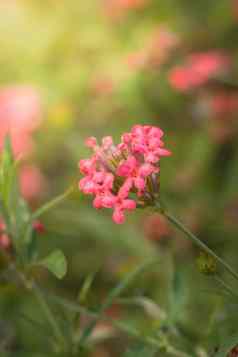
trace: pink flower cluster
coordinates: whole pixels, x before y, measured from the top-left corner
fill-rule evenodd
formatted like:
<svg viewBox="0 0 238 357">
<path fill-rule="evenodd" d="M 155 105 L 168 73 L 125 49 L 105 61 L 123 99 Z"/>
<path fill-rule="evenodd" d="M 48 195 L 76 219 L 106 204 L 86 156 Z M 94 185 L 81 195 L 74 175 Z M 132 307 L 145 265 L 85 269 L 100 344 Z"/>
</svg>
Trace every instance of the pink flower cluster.
<svg viewBox="0 0 238 357">
<path fill-rule="evenodd" d="M 97 144 L 97 140 L 93 137 L 87 138 L 86 145 L 95 151 L 91 158 L 80 161 L 79 166 L 81 172 L 84 176 L 79 183 L 79 188 L 83 193 L 95 196 L 93 203 L 95 208 L 113 208 L 113 221 L 119 224 L 124 222 L 125 217 L 124 212 L 134 210 L 139 202 L 148 203 L 153 204 L 154 199 L 159 192 L 159 185 L 158 178 L 160 158 L 164 156 L 170 155 L 170 151 L 164 148 L 164 143 L 162 139 L 164 133 L 159 127 L 137 125 L 132 128 L 131 132 L 123 134 L 119 145 L 114 145 L 113 140 L 110 136 L 103 138 L 101 147 Z"/>
<path fill-rule="evenodd" d="M 221 74 L 225 72 L 228 68 L 230 64 L 230 60 L 228 56 L 224 54 L 217 51 L 209 51 L 211 52 L 200 53 L 196 53 L 189 56 L 186 65 L 177 66 L 170 71 L 169 75 L 169 79 L 171 86 L 177 90 L 182 91 L 187 91 L 205 84 L 209 79 L 213 77 Z"/>
</svg>

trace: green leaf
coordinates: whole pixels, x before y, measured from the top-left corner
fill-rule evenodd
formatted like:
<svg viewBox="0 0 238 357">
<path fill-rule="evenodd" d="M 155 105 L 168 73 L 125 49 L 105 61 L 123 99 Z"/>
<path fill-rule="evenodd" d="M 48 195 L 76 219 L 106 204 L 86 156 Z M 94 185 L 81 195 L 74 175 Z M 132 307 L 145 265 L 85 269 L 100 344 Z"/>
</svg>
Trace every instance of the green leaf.
<svg viewBox="0 0 238 357">
<path fill-rule="evenodd" d="M 12 148 L 10 136 L 8 135 L 6 135 L 4 142 L 3 154 L 2 159 L 3 163 L 7 164 L 6 165 L 10 164 L 11 165 L 14 161 Z"/>
<path fill-rule="evenodd" d="M 95 278 L 96 273 L 92 273 L 86 278 L 81 289 L 80 290 L 78 298 L 79 302 L 82 303 L 86 301 L 88 294 L 91 288 L 93 282 Z"/>
<path fill-rule="evenodd" d="M 5 138 L 3 151 L 2 153 L 1 160 L 0 177 L 1 195 L 4 203 L 7 208 L 8 205 L 9 197 L 10 191 L 11 193 L 12 186 L 15 180 L 16 169 L 15 168 L 13 155 L 12 150 L 10 137 L 6 136 Z"/>
<path fill-rule="evenodd" d="M 45 267 L 46 268 L 59 279 L 61 279 L 66 275 L 67 269 L 67 262 L 65 257 L 62 251 L 58 250 L 55 250 L 49 255 L 38 263 L 40 265 Z"/>
<path fill-rule="evenodd" d="M 169 306 L 168 317 L 170 321 L 170 323 L 175 323 L 180 317 L 184 312 L 184 309 L 186 301 L 186 293 L 183 275 L 182 271 L 176 270 L 175 271 L 172 279 L 170 292 L 169 297 Z"/>
</svg>

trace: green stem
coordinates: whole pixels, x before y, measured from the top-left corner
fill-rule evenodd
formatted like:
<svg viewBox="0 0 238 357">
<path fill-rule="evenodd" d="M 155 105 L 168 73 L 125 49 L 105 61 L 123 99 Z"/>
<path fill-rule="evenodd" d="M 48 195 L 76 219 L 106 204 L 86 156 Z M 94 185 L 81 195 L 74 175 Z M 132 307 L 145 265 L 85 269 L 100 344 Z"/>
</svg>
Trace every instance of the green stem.
<svg viewBox="0 0 238 357">
<path fill-rule="evenodd" d="M 40 306 L 45 315 L 46 318 L 51 326 L 52 330 L 57 341 L 63 346 L 65 346 L 65 339 L 63 334 L 58 324 L 45 299 L 43 294 L 34 281 L 28 280 L 24 273 L 19 271 L 18 270 L 14 262 L 10 266 L 10 268 L 14 270 L 16 274 L 16 275 L 25 288 L 26 290 L 31 291 L 34 295 Z"/>
<path fill-rule="evenodd" d="M 54 332 L 55 337 L 60 343 L 64 345 L 64 336 L 61 331 L 57 323 L 55 318 L 50 309 L 44 297 L 39 289 L 33 285 L 32 290 L 38 302 L 48 321 L 52 328 L 53 334 Z"/>
<path fill-rule="evenodd" d="M 223 280 L 223 279 L 218 276 L 215 276 L 215 280 L 224 288 L 226 289 L 228 293 L 232 295 L 234 297 L 238 298 L 238 295 L 233 291 L 232 287 L 231 287 L 224 281 Z"/>
<path fill-rule="evenodd" d="M 196 236 L 191 232 L 179 221 L 171 214 L 166 210 L 165 209 L 161 209 L 161 206 L 158 206 L 159 210 L 177 229 L 181 231 L 199 247 L 215 259 L 222 266 L 236 279 L 238 280 L 238 273 L 234 271 L 232 267 L 221 258 L 203 242 Z"/>
<path fill-rule="evenodd" d="M 181 357 L 189 357 L 189 355 L 182 351 L 180 351 L 169 345 L 167 341 L 165 343 L 158 340 L 158 339 L 151 336 L 145 336 L 139 331 L 120 320 L 116 320 L 108 316 L 103 313 L 94 312 L 77 303 L 75 303 L 67 299 L 50 294 L 46 290 L 45 293 L 49 299 L 62 306 L 66 309 L 74 312 L 78 312 L 96 320 L 100 320 L 108 322 L 117 329 L 125 333 L 139 341 L 142 341 L 148 345 L 158 348 L 160 350 L 166 348 L 166 352 L 172 356 Z"/>
<path fill-rule="evenodd" d="M 48 202 L 33 213 L 32 218 L 32 219 L 36 219 L 43 215 L 45 213 L 59 204 L 67 198 L 74 190 L 74 186 L 72 186 L 66 191 L 62 194 L 60 195 Z"/>
</svg>

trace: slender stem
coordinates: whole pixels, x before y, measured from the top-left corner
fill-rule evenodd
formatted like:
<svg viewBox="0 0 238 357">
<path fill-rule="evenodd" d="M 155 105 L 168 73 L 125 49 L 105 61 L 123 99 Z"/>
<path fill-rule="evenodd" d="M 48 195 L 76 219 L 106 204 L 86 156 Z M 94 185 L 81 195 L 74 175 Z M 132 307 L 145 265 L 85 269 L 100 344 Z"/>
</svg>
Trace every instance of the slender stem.
<svg viewBox="0 0 238 357">
<path fill-rule="evenodd" d="M 18 270 L 14 262 L 13 261 L 9 267 L 9 269 L 13 269 L 17 277 L 26 289 L 27 290 L 32 292 L 36 298 L 41 308 L 44 313 L 46 318 L 51 326 L 56 339 L 64 346 L 65 344 L 65 339 L 63 333 L 62 333 L 60 328 L 58 325 L 56 320 L 47 303 L 46 299 L 45 299 L 43 294 L 34 281 L 28 280 L 24 273 L 19 271 Z M 5 256 L 7 257 L 6 253 Z"/>
<path fill-rule="evenodd" d="M 73 192 L 75 187 L 73 186 L 60 195 L 48 202 L 33 213 L 32 218 L 34 219 L 38 218 L 45 213 L 59 204 L 63 201 Z"/>
<path fill-rule="evenodd" d="M 48 321 L 51 326 L 53 331 L 56 338 L 59 342 L 64 344 L 64 336 L 61 331 L 57 323 L 55 318 L 50 309 L 40 290 L 35 286 L 33 284 L 32 290 L 38 302 Z"/>
<path fill-rule="evenodd" d="M 228 293 L 237 298 L 238 298 L 238 295 L 233 291 L 232 287 L 231 287 L 224 281 L 223 280 L 223 279 L 218 276 L 215 276 L 215 280 L 223 287 L 228 291 L 226 292 L 230 292 Z"/>
<path fill-rule="evenodd" d="M 191 232 L 176 218 L 166 210 L 159 207 L 160 211 L 177 229 L 181 231 L 199 247 L 211 256 L 225 268 L 234 278 L 238 280 L 238 273 L 234 271 L 232 267 L 226 262 L 221 258 L 203 242 L 196 236 Z"/>
<path fill-rule="evenodd" d="M 108 316 L 103 313 L 94 312 L 79 304 L 71 301 L 67 299 L 50 294 L 47 290 L 42 292 L 50 299 L 56 303 L 71 311 L 78 312 L 87 316 L 91 318 L 108 322 L 117 329 L 140 341 L 142 341 L 147 344 L 155 347 L 159 349 L 166 348 L 166 352 L 172 356 L 177 357 L 190 357 L 186 352 L 180 351 L 169 345 L 167 341 L 165 343 L 160 341 L 156 338 L 152 336 L 143 336 L 140 331 L 136 330 L 135 328 L 120 320 L 116 320 Z"/>
<path fill-rule="evenodd" d="M 157 262 L 159 260 L 155 259 L 150 259 L 146 261 L 145 261 L 134 270 L 126 276 L 126 278 L 121 282 L 110 292 L 105 301 L 98 311 L 99 315 L 101 314 L 112 305 L 114 301 L 127 287 L 134 279 L 138 276 L 149 266 Z M 98 319 L 94 319 L 96 320 L 91 321 L 85 328 L 82 334 L 81 338 L 79 342 L 83 345 L 87 339 L 92 333 L 93 330 L 96 325 Z"/>
</svg>

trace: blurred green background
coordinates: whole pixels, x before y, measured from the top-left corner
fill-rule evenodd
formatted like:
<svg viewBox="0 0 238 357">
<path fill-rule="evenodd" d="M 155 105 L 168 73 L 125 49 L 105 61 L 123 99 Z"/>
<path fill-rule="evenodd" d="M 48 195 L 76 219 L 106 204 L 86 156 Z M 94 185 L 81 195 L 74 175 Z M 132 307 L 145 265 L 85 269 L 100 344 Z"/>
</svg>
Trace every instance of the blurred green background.
<svg viewBox="0 0 238 357">
<path fill-rule="evenodd" d="M 33 146 L 23 158 L 23 163 L 36 167 L 41 177 L 41 183 L 29 200 L 33 209 L 45 201 L 64 191 L 79 179 L 78 161 L 90 155 L 84 144 L 86 137 L 112 135 L 117 139 L 134 124 L 159 125 L 165 132 L 165 143 L 174 155 L 161 163 L 161 198 L 184 223 L 211 247 L 237 268 L 238 198 L 237 188 L 238 162 L 237 132 L 238 126 L 238 71 L 237 60 L 238 2 L 229 0 L 210 1 L 166 0 L 93 0 L 89 1 L 63 0 L 0 0 L 0 131 L 6 119 L 1 113 L 1 94 L 8 89 L 17 88 L 16 96 L 25 86 L 35 92 L 40 102 L 40 125 L 30 134 Z M 88 274 L 96 273 L 91 288 L 83 304 L 92 309 L 100 305 L 110 289 L 134 267 L 146 258 L 158 256 L 158 264 L 134 282 L 124 296 L 132 299 L 139 296 L 153 301 L 153 308 L 163 312 L 163 318 L 148 308 L 117 302 L 109 315 L 125 320 L 130 326 L 136 326 L 143 335 L 165 334 L 174 345 L 187 352 L 189 356 L 212 356 L 216 348 L 238 329 L 237 306 L 225 296 L 219 283 L 200 273 L 195 260 L 201 253 L 179 234 L 160 216 L 149 210 L 134 212 L 128 216 L 125 224 L 119 226 L 112 222 L 110 212 L 98 211 L 92 208 L 91 199 L 78 193 L 41 219 L 47 231 L 38 239 L 39 249 L 45 253 L 58 246 L 66 253 L 69 266 L 68 274 L 61 283 L 42 271 L 40 278 L 47 289 L 52 290 L 58 295 L 75 300 Z M 41 322 L 41 314 L 35 302 L 3 282 L 1 286 L 0 356 L 51 356 L 44 333 L 21 315 Z M 181 91 L 172 86 L 169 79 L 170 71 L 177 65 L 184 64 L 189 54 L 215 51 L 227 54 L 231 61 L 225 77 L 213 78 L 197 88 Z M 87 353 L 94 357 L 121 356 L 131 340 L 108 325 L 98 323 L 98 342 Z M 53 306 L 60 322 L 71 321 L 72 317 L 57 306 Z M 211 105 L 212 98 L 220 95 L 224 98 L 222 109 L 216 110 Z M 84 324 L 83 318 L 67 333 L 77 335 Z M 38 183 L 39 176 L 30 179 Z M 166 356 L 163 351 L 157 356 Z"/>
</svg>

